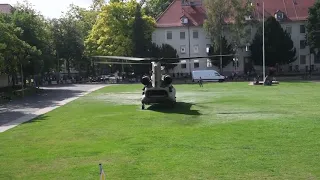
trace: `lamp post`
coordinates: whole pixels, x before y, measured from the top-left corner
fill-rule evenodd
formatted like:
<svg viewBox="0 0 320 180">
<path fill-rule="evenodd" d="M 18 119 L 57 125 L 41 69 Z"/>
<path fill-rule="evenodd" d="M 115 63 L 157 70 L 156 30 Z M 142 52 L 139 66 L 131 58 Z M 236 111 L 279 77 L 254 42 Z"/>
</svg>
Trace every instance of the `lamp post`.
<svg viewBox="0 0 320 180">
<path fill-rule="evenodd" d="M 264 1 L 262 2 L 263 8 L 263 82 L 265 79 L 265 12 L 264 5 Z"/>
<path fill-rule="evenodd" d="M 234 58 L 233 59 L 235 66 L 235 72 L 237 72 L 238 59 L 237 56 Z"/>
</svg>

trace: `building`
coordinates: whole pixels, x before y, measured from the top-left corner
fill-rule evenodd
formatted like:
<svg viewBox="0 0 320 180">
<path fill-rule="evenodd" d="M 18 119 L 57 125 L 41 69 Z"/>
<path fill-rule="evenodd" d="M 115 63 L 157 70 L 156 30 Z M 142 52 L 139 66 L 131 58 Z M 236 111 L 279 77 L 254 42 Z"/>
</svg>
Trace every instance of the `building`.
<svg viewBox="0 0 320 180">
<path fill-rule="evenodd" d="M 0 13 L 3 13 L 8 14 L 12 12 L 13 8 L 10 4 L 0 4 Z"/>
<path fill-rule="evenodd" d="M 0 72 L 0 88 L 6 87 L 9 86 L 10 80 L 8 75 L 6 74 L 1 74 Z M 7 14 L 11 13 L 11 12 L 13 9 L 13 7 L 9 4 L 0 4 L 0 13 L 4 13 Z"/>
<path fill-rule="evenodd" d="M 157 44 L 167 43 L 174 47 L 178 51 L 179 57 L 186 57 L 207 56 L 206 48 L 212 43 L 203 27 L 203 24 L 206 18 L 206 12 L 202 0 L 174 0 L 164 12 L 156 19 L 157 27 L 152 36 L 153 41 Z M 297 60 L 293 63 L 280 68 L 284 72 L 295 71 L 305 72 L 305 70 L 311 67 L 315 70 L 320 69 L 320 58 L 316 58 L 312 55 L 310 55 L 308 46 L 306 44 L 305 35 L 306 31 L 305 26 L 306 20 L 308 16 L 308 8 L 312 6 L 316 0 L 265 0 L 264 4 L 265 8 L 265 18 L 272 16 L 276 17 L 279 21 L 284 29 L 291 34 L 292 39 L 297 50 Z M 219 67 L 212 67 L 212 66 L 209 60 L 201 60 L 195 59 L 193 60 L 181 61 L 181 64 L 177 65 L 170 73 L 175 73 L 190 74 L 192 70 L 214 69 L 219 70 Z M 246 66 L 250 61 L 250 52 L 246 51 L 246 47 L 239 47 L 237 51 L 238 62 L 232 62 L 223 69 L 224 74 L 230 74 L 236 70 L 240 74 L 245 72 Z M 253 14 L 244 18 L 249 21 L 254 19 L 257 20 L 262 21 L 263 8 L 262 4 L 263 0 L 252 0 L 252 3 L 255 7 Z M 250 27 L 251 31 L 250 39 L 248 43 L 249 45 L 253 38 L 257 29 L 256 27 Z M 261 67 L 256 67 L 257 70 L 261 70 Z"/>
</svg>

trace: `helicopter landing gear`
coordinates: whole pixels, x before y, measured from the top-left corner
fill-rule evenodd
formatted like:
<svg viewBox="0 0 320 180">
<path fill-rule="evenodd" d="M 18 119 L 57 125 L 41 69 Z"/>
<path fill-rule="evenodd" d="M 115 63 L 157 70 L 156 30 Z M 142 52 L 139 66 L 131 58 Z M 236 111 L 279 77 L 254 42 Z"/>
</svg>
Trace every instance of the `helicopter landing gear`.
<svg viewBox="0 0 320 180">
<path fill-rule="evenodd" d="M 176 101 L 175 101 L 171 103 L 171 106 L 172 108 L 175 107 L 176 103 Z"/>
<path fill-rule="evenodd" d="M 145 105 L 143 103 L 142 105 L 142 110 L 146 109 L 145 108 Z"/>
</svg>

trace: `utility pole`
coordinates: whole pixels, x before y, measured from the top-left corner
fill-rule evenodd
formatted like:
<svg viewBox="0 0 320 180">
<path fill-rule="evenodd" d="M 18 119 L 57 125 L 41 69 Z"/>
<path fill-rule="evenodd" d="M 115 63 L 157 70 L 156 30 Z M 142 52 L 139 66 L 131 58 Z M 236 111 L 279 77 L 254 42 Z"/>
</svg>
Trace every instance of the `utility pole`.
<svg viewBox="0 0 320 180">
<path fill-rule="evenodd" d="M 222 72 L 222 34 L 220 36 L 220 75 Z M 220 32 L 222 33 L 222 31 Z"/>
<path fill-rule="evenodd" d="M 23 98 L 24 96 L 24 78 L 23 71 L 23 67 L 22 63 L 20 64 L 21 70 L 21 83 L 22 93 Z"/>
<path fill-rule="evenodd" d="M 188 36 L 189 46 L 189 50 L 188 55 L 189 53 L 189 58 L 191 57 L 191 46 L 190 37 L 191 39 L 190 31 L 190 27 L 188 23 Z M 190 70 L 189 75 L 191 75 L 192 71 L 191 73 L 192 69 L 191 71 L 191 59 L 189 59 L 189 63 L 188 67 L 189 65 L 189 72 Z"/>
<path fill-rule="evenodd" d="M 263 4 L 263 81 L 265 81 L 265 76 L 266 78 L 265 73 L 265 12 L 264 5 L 264 1 L 262 2 Z"/>
</svg>

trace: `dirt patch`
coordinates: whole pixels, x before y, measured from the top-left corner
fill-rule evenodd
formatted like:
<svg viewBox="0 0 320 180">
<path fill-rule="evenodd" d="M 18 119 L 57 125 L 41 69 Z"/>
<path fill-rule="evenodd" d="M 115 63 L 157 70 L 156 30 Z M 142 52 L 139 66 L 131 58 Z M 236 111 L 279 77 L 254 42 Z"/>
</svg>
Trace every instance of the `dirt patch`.
<svg viewBox="0 0 320 180">
<path fill-rule="evenodd" d="M 96 95 L 98 96 L 91 97 L 93 100 L 106 102 L 107 103 L 121 105 L 134 105 L 141 104 L 141 92 L 119 92 L 115 93 L 107 93 Z"/>
</svg>

